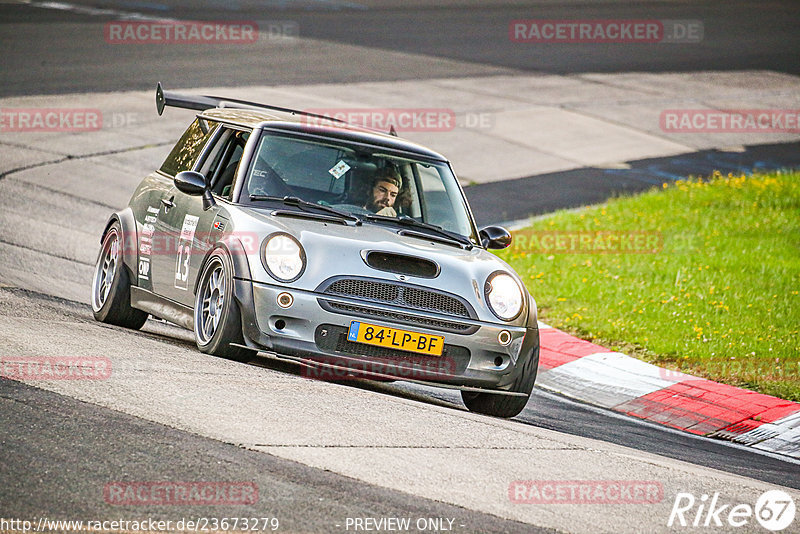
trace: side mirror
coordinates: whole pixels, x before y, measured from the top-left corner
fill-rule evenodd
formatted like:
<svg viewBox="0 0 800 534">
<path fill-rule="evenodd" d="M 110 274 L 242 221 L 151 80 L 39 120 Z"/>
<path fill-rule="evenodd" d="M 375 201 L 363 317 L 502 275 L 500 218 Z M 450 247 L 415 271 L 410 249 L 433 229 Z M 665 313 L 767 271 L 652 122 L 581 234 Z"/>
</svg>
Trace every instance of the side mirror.
<svg viewBox="0 0 800 534">
<path fill-rule="evenodd" d="M 511 245 L 512 241 L 512 236 L 505 228 L 497 226 L 489 226 L 480 230 L 479 235 L 483 247 L 487 249 L 504 249 Z"/>
<path fill-rule="evenodd" d="M 178 190 L 191 196 L 200 196 L 206 191 L 206 181 L 203 175 L 194 171 L 184 171 L 177 174 L 174 179 L 174 184 Z"/>
<path fill-rule="evenodd" d="M 179 191 L 191 196 L 203 196 L 203 209 L 207 210 L 216 204 L 211 193 L 208 189 L 205 177 L 201 174 L 195 171 L 182 171 L 175 176 L 174 180 L 174 184 Z"/>
</svg>

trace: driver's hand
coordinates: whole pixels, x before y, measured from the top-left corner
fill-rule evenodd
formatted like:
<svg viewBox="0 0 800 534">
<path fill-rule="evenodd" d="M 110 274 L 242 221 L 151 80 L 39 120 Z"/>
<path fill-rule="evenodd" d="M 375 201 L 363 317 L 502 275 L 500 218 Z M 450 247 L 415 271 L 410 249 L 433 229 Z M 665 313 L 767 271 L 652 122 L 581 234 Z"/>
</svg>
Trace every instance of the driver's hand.
<svg viewBox="0 0 800 534">
<path fill-rule="evenodd" d="M 388 206 L 376 212 L 376 215 L 391 217 L 397 217 L 397 214 L 393 207 Z"/>
</svg>

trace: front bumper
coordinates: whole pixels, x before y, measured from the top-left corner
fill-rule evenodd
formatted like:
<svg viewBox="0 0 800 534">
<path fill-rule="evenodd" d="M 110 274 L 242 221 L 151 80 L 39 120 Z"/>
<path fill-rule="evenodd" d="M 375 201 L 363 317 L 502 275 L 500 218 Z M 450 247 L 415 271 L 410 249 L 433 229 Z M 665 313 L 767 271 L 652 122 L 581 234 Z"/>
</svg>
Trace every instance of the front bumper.
<svg viewBox="0 0 800 534">
<path fill-rule="evenodd" d="M 320 361 L 369 373 L 447 384 L 496 389 L 503 389 L 514 381 L 528 359 L 537 356 L 539 338 L 536 324 L 525 326 L 512 326 L 398 309 L 390 305 L 239 279 L 235 279 L 235 295 L 240 306 L 246 343 L 251 347 Z M 441 357 L 417 354 L 347 341 L 347 332 L 352 319 L 427 334 L 445 336 L 445 348 Z M 292 305 L 284 309 L 278 305 L 278 295 L 288 292 L 292 298 Z M 502 331 L 510 333 L 510 342 L 504 345 L 498 340 Z M 417 320 L 416 325 L 403 320 L 411 317 Z M 460 324 L 460 331 L 453 327 L 453 323 Z M 432 325 L 426 328 L 421 322 Z"/>
</svg>

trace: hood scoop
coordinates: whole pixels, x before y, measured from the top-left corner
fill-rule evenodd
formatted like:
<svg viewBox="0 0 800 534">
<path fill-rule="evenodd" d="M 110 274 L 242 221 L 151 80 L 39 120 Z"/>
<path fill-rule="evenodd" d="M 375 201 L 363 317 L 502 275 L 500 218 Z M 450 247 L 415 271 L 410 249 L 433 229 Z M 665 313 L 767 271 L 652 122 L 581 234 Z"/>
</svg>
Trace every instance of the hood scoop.
<svg viewBox="0 0 800 534">
<path fill-rule="evenodd" d="M 366 253 L 365 258 L 366 264 L 377 270 L 404 275 L 423 278 L 434 278 L 438 276 L 440 271 L 439 265 L 430 260 L 413 256 L 379 251 L 370 251 Z"/>
</svg>

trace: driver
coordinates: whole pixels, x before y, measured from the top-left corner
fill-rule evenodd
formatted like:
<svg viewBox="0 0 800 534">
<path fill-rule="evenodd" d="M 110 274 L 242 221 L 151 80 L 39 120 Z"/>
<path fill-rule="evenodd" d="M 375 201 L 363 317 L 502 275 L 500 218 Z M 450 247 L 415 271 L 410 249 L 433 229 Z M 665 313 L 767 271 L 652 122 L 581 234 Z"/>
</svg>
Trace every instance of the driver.
<svg viewBox="0 0 800 534">
<path fill-rule="evenodd" d="M 402 180 L 395 169 L 385 168 L 377 173 L 373 180 L 372 185 L 365 208 L 379 215 L 392 217 L 396 217 L 397 213 L 393 207 L 402 186 Z"/>
</svg>

